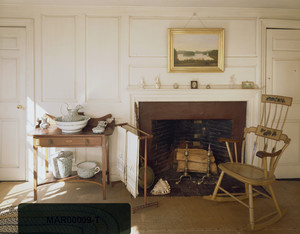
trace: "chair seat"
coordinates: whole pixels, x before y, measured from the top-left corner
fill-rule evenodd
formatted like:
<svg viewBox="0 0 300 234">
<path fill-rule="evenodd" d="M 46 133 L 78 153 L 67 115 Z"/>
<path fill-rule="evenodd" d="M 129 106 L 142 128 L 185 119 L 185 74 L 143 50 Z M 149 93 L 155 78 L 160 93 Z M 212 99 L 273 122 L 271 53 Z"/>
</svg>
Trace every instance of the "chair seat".
<svg viewBox="0 0 300 234">
<path fill-rule="evenodd" d="M 237 163 L 233 163 L 227 162 L 229 163 L 222 163 L 217 166 L 223 171 L 230 176 L 239 180 L 245 183 L 255 185 L 267 185 L 275 181 L 275 176 L 273 176 L 269 178 L 265 178 L 264 174 L 264 170 L 258 167 L 246 164 Z"/>
</svg>

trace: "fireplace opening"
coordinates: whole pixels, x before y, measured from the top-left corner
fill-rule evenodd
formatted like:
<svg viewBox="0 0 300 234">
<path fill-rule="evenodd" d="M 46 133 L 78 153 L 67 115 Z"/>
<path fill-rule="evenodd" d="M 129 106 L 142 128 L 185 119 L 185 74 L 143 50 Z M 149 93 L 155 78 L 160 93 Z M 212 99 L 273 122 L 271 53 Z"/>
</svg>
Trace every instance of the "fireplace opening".
<svg viewBox="0 0 300 234">
<path fill-rule="evenodd" d="M 222 137 L 233 138 L 241 138 L 243 134 L 243 130 L 246 125 L 246 102 L 240 102 L 139 102 L 138 117 L 138 124 L 140 129 L 153 135 L 153 139 L 150 141 L 148 149 L 148 165 L 152 167 L 156 175 L 168 170 L 174 162 L 176 148 L 185 148 L 185 142 L 189 142 L 189 148 L 208 149 L 209 143 L 217 164 L 228 161 L 228 154 L 224 143 L 218 142 L 218 138 Z M 241 146 L 238 146 L 238 153 L 241 150 Z"/>
<path fill-rule="evenodd" d="M 187 143 L 189 149 L 203 149 L 208 150 L 209 144 L 216 161 L 215 163 L 229 161 L 228 153 L 225 145 L 217 140 L 221 137 L 232 138 L 232 120 L 216 120 L 152 120 L 152 131 L 153 139 L 151 149 L 151 154 L 156 160 L 152 163 L 158 173 L 160 172 L 176 166 L 176 150 L 185 148 Z"/>
</svg>

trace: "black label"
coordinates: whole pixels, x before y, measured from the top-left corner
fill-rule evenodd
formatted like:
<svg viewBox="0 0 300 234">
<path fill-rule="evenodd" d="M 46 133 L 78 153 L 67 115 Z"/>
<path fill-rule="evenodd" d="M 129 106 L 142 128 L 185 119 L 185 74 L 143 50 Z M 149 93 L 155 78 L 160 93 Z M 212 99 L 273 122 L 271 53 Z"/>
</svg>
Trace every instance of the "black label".
<svg viewBox="0 0 300 234">
<path fill-rule="evenodd" d="M 26 203 L 18 205 L 18 227 L 19 233 L 38 233 L 75 234 L 80 233 L 85 234 L 96 234 L 105 233 L 109 234 L 130 233 L 131 227 L 131 209 L 129 204 L 125 203 L 97 203 L 89 204 L 91 203 L 81 204 L 59 204 L 55 203 L 31 204 Z"/>
</svg>

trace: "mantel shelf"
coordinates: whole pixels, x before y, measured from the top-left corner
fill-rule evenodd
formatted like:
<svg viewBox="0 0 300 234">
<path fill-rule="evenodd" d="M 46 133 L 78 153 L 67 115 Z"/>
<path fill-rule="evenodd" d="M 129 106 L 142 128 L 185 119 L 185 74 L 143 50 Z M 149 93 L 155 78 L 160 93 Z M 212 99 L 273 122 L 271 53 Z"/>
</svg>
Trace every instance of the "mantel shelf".
<svg viewBox="0 0 300 234">
<path fill-rule="evenodd" d="M 169 102 L 176 101 L 245 101 L 249 102 L 256 98 L 258 102 L 262 92 L 262 89 L 128 89 L 132 102 L 162 101 L 171 101 Z"/>
<path fill-rule="evenodd" d="M 186 88 L 180 88 L 176 89 L 172 88 L 162 88 L 158 89 L 154 88 L 135 88 L 131 87 L 126 90 L 130 93 L 149 92 L 192 92 L 217 92 L 215 91 L 224 92 L 258 92 L 263 90 L 261 89 L 251 89 L 233 88 L 216 87 L 212 88 L 200 88 L 196 89 Z"/>
</svg>

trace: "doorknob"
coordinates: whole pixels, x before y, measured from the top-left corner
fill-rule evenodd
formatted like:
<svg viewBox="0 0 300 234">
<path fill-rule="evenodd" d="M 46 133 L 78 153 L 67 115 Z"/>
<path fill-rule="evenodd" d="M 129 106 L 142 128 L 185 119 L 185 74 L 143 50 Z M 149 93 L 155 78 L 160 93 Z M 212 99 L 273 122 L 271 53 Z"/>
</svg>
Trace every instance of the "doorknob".
<svg viewBox="0 0 300 234">
<path fill-rule="evenodd" d="M 17 109 L 23 109 L 23 106 L 19 104 L 18 106 L 17 104 Z"/>
</svg>

